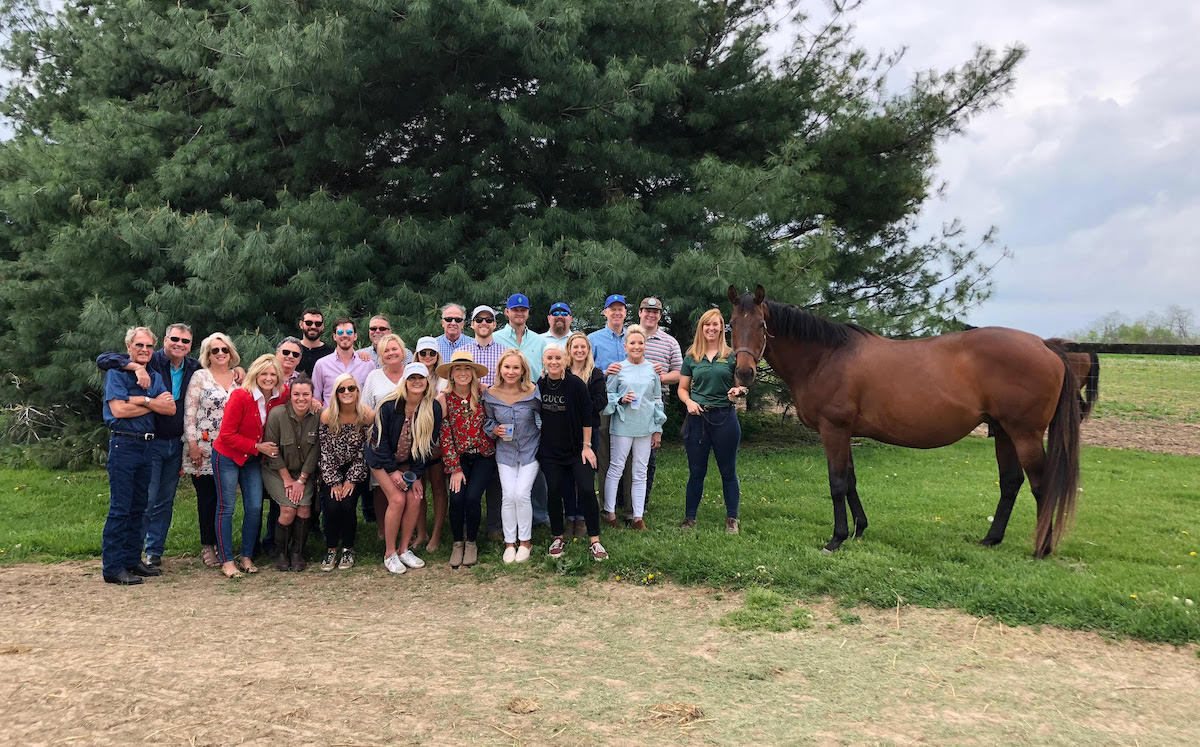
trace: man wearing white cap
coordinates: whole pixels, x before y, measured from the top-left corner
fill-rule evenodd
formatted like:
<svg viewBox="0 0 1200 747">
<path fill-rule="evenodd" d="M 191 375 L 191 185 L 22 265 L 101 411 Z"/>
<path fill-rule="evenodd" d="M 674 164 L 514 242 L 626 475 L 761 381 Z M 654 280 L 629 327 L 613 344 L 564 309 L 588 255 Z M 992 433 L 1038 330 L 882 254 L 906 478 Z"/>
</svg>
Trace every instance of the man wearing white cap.
<svg viewBox="0 0 1200 747">
<path fill-rule="evenodd" d="M 528 297 L 520 293 L 514 293 L 508 299 L 506 305 L 506 314 L 508 325 L 496 332 L 494 336 L 497 341 L 503 343 L 506 347 L 519 349 L 525 356 L 530 367 L 531 379 L 536 382 L 542 375 L 542 355 L 547 341 L 544 337 L 527 329 L 530 306 Z"/>
<path fill-rule="evenodd" d="M 462 348 L 470 352 L 474 361 L 488 368 L 488 374 L 482 378 L 481 382 L 485 388 L 490 387 L 495 381 L 497 363 L 500 355 L 508 346 L 495 339 L 494 333 L 496 328 L 496 312 L 491 306 L 479 305 L 471 313 L 470 321 L 475 337 Z"/>
</svg>

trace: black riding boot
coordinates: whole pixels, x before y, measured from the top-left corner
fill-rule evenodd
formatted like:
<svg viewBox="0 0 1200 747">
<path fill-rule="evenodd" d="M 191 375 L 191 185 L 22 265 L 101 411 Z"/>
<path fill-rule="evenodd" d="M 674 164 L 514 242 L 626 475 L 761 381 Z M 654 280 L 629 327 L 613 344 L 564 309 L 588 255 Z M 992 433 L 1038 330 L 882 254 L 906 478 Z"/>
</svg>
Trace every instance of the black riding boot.
<svg viewBox="0 0 1200 747">
<path fill-rule="evenodd" d="M 306 562 L 304 554 L 305 545 L 308 535 L 311 518 L 307 517 L 297 517 L 294 522 L 294 527 L 292 535 L 292 547 L 290 557 L 292 571 L 304 571 L 306 567 Z"/>
<path fill-rule="evenodd" d="M 292 524 L 285 525 L 280 523 L 276 527 L 274 545 L 276 549 L 276 563 L 275 567 L 277 571 L 287 571 L 291 570 L 288 552 L 288 548 L 292 530 Z"/>
</svg>

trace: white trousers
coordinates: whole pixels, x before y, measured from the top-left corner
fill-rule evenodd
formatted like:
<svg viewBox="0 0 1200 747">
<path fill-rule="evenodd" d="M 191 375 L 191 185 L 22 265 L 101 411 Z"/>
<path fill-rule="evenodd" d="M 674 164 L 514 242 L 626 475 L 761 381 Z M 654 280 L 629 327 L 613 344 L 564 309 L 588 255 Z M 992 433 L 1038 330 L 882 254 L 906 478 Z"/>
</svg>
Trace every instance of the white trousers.
<svg viewBox="0 0 1200 747">
<path fill-rule="evenodd" d="M 638 437 L 622 436 L 613 434 L 611 438 L 609 467 L 604 486 L 604 512 L 614 513 L 618 487 L 627 460 L 632 452 L 632 477 L 631 498 L 633 518 L 642 518 L 645 504 L 648 462 L 650 458 L 652 435 Z"/>
<path fill-rule="evenodd" d="M 505 542 L 512 543 L 531 540 L 532 530 L 532 509 L 531 494 L 533 485 L 539 472 L 539 464 L 535 461 L 518 467 L 496 464 L 502 489 L 501 517 Z"/>
</svg>

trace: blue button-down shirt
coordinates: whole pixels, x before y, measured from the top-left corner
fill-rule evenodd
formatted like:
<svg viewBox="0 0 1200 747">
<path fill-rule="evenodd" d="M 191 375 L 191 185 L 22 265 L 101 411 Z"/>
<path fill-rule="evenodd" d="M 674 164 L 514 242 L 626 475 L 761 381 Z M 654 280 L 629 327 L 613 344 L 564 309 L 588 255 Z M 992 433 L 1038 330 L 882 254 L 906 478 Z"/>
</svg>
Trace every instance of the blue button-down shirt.
<svg viewBox="0 0 1200 747">
<path fill-rule="evenodd" d="M 614 362 L 624 361 L 626 357 L 624 346 L 625 329 L 618 336 L 606 326 L 592 333 L 587 336 L 593 348 L 593 356 L 596 367 L 604 371 Z"/>
</svg>

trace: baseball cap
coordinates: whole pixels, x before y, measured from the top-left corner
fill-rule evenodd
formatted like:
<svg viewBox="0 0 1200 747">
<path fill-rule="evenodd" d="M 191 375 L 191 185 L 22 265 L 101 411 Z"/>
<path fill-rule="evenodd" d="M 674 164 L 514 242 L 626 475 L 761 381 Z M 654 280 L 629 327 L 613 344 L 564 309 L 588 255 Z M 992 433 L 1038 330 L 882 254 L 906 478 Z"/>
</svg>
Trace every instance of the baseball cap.
<svg viewBox="0 0 1200 747">
<path fill-rule="evenodd" d="M 663 307 L 662 302 L 658 299 L 654 297 L 647 297 L 642 300 L 639 309 L 648 309 L 662 311 Z"/>
<path fill-rule="evenodd" d="M 567 312 L 568 315 L 571 314 L 571 310 L 568 304 L 564 302 L 556 302 L 549 308 L 549 313 L 553 314 L 553 312 L 561 310 Z"/>
<path fill-rule="evenodd" d="M 614 303 L 619 303 L 623 305 L 628 305 L 625 296 L 620 294 L 612 294 L 607 297 L 604 304 L 604 308 L 606 309 Z"/>
<path fill-rule="evenodd" d="M 485 311 L 489 313 L 493 316 L 496 316 L 497 312 L 491 307 L 487 305 L 480 305 L 475 307 L 471 313 L 470 319 L 474 319 L 479 313 Z"/>
<path fill-rule="evenodd" d="M 521 308 L 530 308 L 530 303 L 528 298 L 526 295 L 519 293 L 510 294 L 506 304 L 506 309 Z"/>
<path fill-rule="evenodd" d="M 422 336 L 417 342 L 414 353 L 418 353 L 425 350 L 439 351 L 435 338 L 431 336 Z"/>
</svg>

